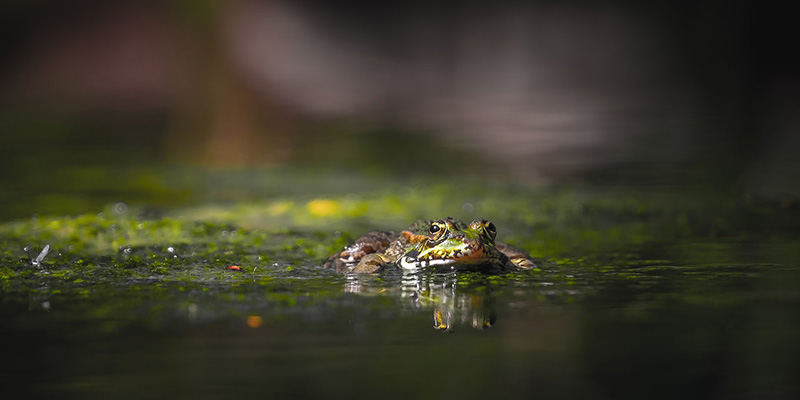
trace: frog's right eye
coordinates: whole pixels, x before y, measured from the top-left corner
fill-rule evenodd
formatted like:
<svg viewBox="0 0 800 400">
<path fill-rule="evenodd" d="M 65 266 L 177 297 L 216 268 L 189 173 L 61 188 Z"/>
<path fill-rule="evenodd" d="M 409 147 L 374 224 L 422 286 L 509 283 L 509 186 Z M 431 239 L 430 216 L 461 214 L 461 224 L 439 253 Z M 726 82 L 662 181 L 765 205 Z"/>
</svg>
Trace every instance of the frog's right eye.
<svg viewBox="0 0 800 400">
<path fill-rule="evenodd" d="M 434 234 L 440 231 L 441 229 L 441 227 L 437 224 L 435 223 L 430 226 L 429 231 L 432 234 Z"/>
</svg>

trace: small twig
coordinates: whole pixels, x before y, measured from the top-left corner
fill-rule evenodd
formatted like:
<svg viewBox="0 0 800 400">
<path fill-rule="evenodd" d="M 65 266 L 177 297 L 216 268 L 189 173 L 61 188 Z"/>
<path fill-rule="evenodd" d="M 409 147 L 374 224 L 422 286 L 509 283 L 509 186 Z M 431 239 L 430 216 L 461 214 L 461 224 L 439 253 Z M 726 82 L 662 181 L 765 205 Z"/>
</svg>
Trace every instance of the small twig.
<svg viewBox="0 0 800 400">
<path fill-rule="evenodd" d="M 31 260 L 31 264 L 35 266 L 39 266 L 42 264 L 41 263 L 48 254 L 50 250 L 50 245 L 46 244 L 43 249 L 35 259 Z"/>
</svg>

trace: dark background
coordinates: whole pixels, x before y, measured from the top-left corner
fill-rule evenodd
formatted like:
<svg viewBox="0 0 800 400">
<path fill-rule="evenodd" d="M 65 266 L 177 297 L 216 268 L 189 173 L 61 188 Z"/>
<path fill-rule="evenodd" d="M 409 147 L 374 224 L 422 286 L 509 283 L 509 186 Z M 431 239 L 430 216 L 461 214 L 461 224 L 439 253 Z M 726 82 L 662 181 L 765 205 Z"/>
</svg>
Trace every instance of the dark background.
<svg viewBox="0 0 800 400">
<path fill-rule="evenodd" d="M 636 185 L 683 185 L 792 201 L 798 195 L 798 82 L 790 13 L 768 2 L 525 2 L 505 1 L 381 2 L 341 1 L 10 1 L 0 4 L 0 133 L 0 187 L 5 218 L 25 217 L 33 212 L 74 212 L 121 199 L 153 203 L 185 201 L 185 196 L 164 192 L 163 167 L 179 165 L 204 168 L 282 166 L 395 174 L 478 174 L 528 184 L 590 182 Z"/>
</svg>

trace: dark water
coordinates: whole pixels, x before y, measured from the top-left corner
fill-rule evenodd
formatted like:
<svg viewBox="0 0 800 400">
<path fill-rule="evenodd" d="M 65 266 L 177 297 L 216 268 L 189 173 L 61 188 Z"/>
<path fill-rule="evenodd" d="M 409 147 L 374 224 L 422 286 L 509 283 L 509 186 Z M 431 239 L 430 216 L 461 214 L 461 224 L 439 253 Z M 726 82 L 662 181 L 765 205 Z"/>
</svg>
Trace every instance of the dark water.
<svg viewBox="0 0 800 400">
<path fill-rule="evenodd" d="M 564 189 L 540 192 L 515 186 L 398 182 L 375 176 L 359 181 L 276 171 L 206 176 L 159 172 L 155 180 L 138 179 L 132 193 L 145 192 L 144 210 L 135 216 L 97 205 L 128 198 L 122 193 L 74 189 L 77 194 L 98 197 L 91 201 L 62 202 L 58 196 L 43 204 L 27 202 L 25 196 L 6 196 L 9 222 L 0 224 L 0 359 L 0 398 L 393 398 L 800 399 L 800 245 L 796 202 L 766 202 L 726 193 L 721 198 L 685 196 L 640 189 L 602 189 L 600 194 Z M 451 215 L 492 218 L 502 239 L 533 254 L 539 270 L 489 277 L 478 274 L 343 276 L 318 268 L 334 244 L 348 235 L 351 240 L 369 229 L 401 229 L 416 218 Z M 45 242 L 55 246 L 42 267 L 30 265 Z M 204 183 L 212 201 L 229 204 L 191 210 L 184 204 L 208 202 L 202 195 Z M 83 177 L 53 183 L 55 192 L 92 179 Z M 197 257 L 177 258 L 165 248 L 176 243 L 180 252 L 197 252 Z M 121 176 L 108 175 L 98 181 L 113 188 Z M 230 264 L 247 266 L 241 273 L 223 269 Z M 40 218 L 21 217 L 33 210 L 43 210 Z M 47 212 L 70 217 L 48 219 Z M 128 258 L 126 248 L 140 259 Z"/>
<path fill-rule="evenodd" d="M 540 270 L 499 277 L 468 273 L 428 275 L 341 276 L 305 266 L 274 279 L 239 279 L 234 283 L 129 282 L 125 285 L 72 285 L 56 292 L 46 287 L 23 294 L 6 281 L 0 312 L 3 355 L 0 372 L 4 397 L 129 398 L 341 398 L 378 396 L 388 398 L 466 398 L 509 397 L 536 398 L 797 398 L 800 394 L 800 267 L 790 258 L 792 243 L 778 240 L 734 244 L 728 241 L 665 244 L 622 254 L 595 254 L 577 259 L 539 260 Z M 771 263 L 753 261 L 772 253 Z"/>
</svg>

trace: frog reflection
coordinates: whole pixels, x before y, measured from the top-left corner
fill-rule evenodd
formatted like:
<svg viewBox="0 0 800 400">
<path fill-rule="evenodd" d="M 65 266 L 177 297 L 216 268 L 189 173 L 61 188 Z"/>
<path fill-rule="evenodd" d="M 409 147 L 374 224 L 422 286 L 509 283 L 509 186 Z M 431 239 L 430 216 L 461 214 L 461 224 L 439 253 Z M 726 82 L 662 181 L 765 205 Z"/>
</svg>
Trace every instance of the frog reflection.
<svg viewBox="0 0 800 400">
<path fill-rule="evenodd" d="M 400 278 L 400 285 L 394 289 L 372 287 L 369 277 L 362 274 L 348 274 L 344 292 L 362 294 L 379 293 L 384 295 L 393 293 L 408 301 L 404 303 L 411 312 L 430 311 L 432 315 L 432 321 L 434 329 L 450 333 L 454 332 L 456 327 L 467 325 L 480 330 L 487 329 L 493 326 L 497 319 L 495 295 L 484 285 L 479 286 L 480 290 L 473 290 L 461 287 L 457 284 L 459 276 L 456 272 L 436 273 L 404 272 Z"/>
<path fill-rule="evenodd" d="M 473 328 L 481 330 L 491 328 L 496 322 L 495 296 L 492 292 L 477 294 L 457 293 L 457 276 L 453 274 L 448 274 L 442 277 L 434 277 L 430 276 L 425 289 L 420 293 L 433 300 L 432 306 L 433 328 L 442 331 L 452 333 L 456 325 L 465 325 L 470 324 Z M 442 278 L 441 282 L 434 278 Z"/>
</svg>

